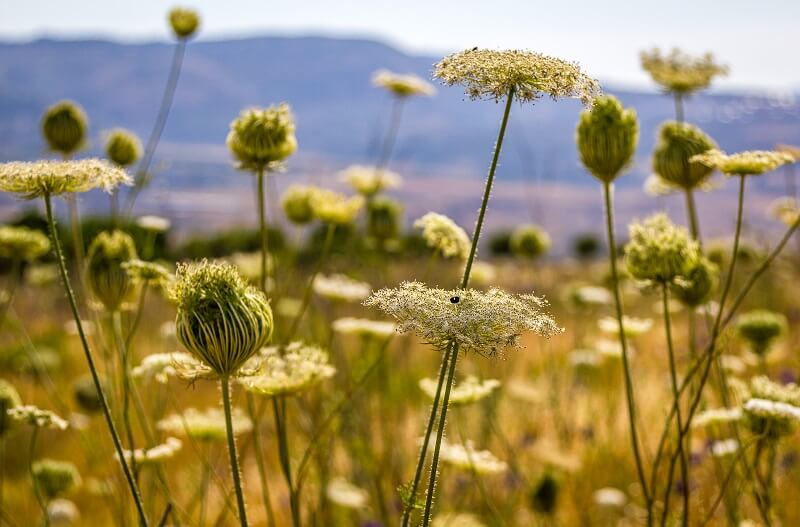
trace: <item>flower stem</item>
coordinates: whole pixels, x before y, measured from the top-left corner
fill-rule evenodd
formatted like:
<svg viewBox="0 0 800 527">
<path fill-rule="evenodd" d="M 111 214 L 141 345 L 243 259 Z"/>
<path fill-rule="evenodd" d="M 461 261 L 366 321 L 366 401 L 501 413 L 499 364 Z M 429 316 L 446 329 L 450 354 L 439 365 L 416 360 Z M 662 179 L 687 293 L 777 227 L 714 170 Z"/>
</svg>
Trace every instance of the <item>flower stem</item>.
<svg viewBox="0 0 800 527">
<path fill-rule="evenodd" d="M 265 293 L 267 292 L 267 263 L 269 242 L 266 221 L 265 188 L 264 184 L 265 172 L 264 168 L 260 168 L 256 173 L 257 179 L 257 185 L 260 241 L 261 250 L 260 285 L 261 290 Z"/>
<path fill-rule="evenodd" d="M 42 524 L 46 527 L 50 525 L 49 516 L 47 510 L 47 504 L 36 479 L 33 468 L 34 458 L 39 431 L 39 426 L 34 426 L 29 443 L 28 468 L 35 497 L 39 505 L 42 512 Z"/>
<path fill-rule="evenodd" d="M 697 213 L 695 204 L 694 193 L 692 189 L 686 189 L 685 192 L 687 211 L 692 238 L 697 241 L 702 249 L 702 244 Z"/>
<path fill-rule="evenodd" d="M 46 214 L 53 247 L 64 287 L 79 335 L 92 378 L 100 400 L 106 422 L 110 432 L 115 449 L 123 469 L 131 494 L 134 498 L 141 525 L 148 527 L 148 522 L 138 487 L 123 453 L 122 445 L 111 415 L 110 411 L 82 323 L 75 298 L 66 268 L 60 242 L 56 228 L 52 207 L 52 198 L 49 194 L 45 194 L 44 198 L 46 210 Z"/>
<path fill-rule="evenodd" d="M 648 514 L 648 525 L 652 524 L 652 497 L 649 491 L 645 478 L 636 425 L 636 417 L 635 398 L 629 360 L 628 348 L 623 326 L 623 308 L 619 285 L 619 279 L 617 267 L 617 251 L 614 230 L 612 195 L 612 184 L 607 182 L 603 184 L 606 222 L 611 272 L 612 288 L 615 301 L 616 318 L 618 323 L 622 355 L 623 370 L 625 379 L 625 389 L 630 433 L 635 462 L 640 483 L 647 506 Z"/>
<path fill-rule="evenodd" d="M 405 99 L 402 97 L 395 97 L 392 104 L 391 116 L 388 125 L 387 132 L 384 138 L 383 144 L 376 163 L 376 171 L 379 173 L 388 165 L 395 145 L 402 117 Z"/>
<path fill-rule="evenodd" d="M 268 480 L 266 474 L 265 462 L 261 445 L 261 440 L 259 428 L 260 424 L 258 419 L 259 415 L 256 410 L 255 399 L 252 393 L 248 392 L 246 395 L 249 415 L 253 422 L 253 426 L 251 431 L 253 447 L 262 490 L 262 496 L 269 527 L 275 527 L 275 521 L 272 506 Z"/>
<path fill-rule="evenodd" d="M 300 514 L 299 505 L 297 502 L 297 493 L 295 488 L 293 482 L 286 424 L 285 406 L 284 401 L 277 397 L 273 397 L 272 401 L 278 441 L 279 453 L 279 458 L 284 477 L 286 481 L 289 492 L 290 500 L 290 508 L 294 527 L 300 527 Z"/>
<path fill-rule="evenodd" d="M 239 519 L 242 527 L 248 526 L 244 497 L 241 480 L 241 475 L 237 455 L 235 438 L 232 420 L 232 415 L 230 395 L 230 379 L 224 376 L 220 381 L 222 393 L 222 399 L 225 416 L 228 448 L 230 462 L 239 513 Z"/>
<path fill-rule="evenodd" d="M 134 452 L 135 446 L 130 416 L 131 385 L 130 372 L 130 357 L 123 336 L 121 317 L 119 311 L 116 310 L 111 313 L 112 323 L 112 330 L 116 343 L 120 357 L 120 366 L 122 381 L 122 413 L 123 423 L 128 442 L 128 447 L 131 453 L 130 460 L 131 470 L 136 474 L 137 470 Z"/>
<path fill-rule="evenodd" d="M 679 124 L 684 122 L 684 112 L 683 95 L 675 93 L 674 96 L 674 100 L 676 120 Z"/>
</svg>

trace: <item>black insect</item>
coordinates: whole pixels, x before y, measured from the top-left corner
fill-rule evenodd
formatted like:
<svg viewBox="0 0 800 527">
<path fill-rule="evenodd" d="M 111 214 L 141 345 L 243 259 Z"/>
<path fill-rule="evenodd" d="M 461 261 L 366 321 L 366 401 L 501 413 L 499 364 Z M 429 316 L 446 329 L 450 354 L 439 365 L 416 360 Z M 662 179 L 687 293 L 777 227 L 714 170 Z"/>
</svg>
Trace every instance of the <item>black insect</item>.
<svg viewBox="0 0 800 527">
<path fill-rule="evenodd" d="M 460 299 L 458 296 L 454 296 L 450 298 L 451 303 L 454 304 L 455 304 L 459 303 Z"/>
</svg>

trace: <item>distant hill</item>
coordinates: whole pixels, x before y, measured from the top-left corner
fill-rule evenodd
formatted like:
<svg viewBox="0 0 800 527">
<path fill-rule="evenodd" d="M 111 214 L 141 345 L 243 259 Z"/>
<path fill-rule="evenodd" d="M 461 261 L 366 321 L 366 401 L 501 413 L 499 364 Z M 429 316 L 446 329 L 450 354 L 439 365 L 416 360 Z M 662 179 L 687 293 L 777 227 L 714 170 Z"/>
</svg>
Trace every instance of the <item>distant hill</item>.
<svg viewBox="0 0 800 527">
<path fill-rule="evenodd" d="M 230 121 L 243 107 L 288 101 L 296 114 L 300 153 L 290 162 L 290 170 L 318 180 L 347 164 L 372 160 L 389 111 L 389 96 L 369 83 L 372 72 L 380 68 L 414 73 L 427 78 L 438 57 L 408 55 L 379 42 L 315 37 L 266 37 L 235 40 L 190 42 L 174 105 L 156 160 L 163 169 L 161 186 L 174 192 L 210 190 L 220 185 L 225 175 L 233 173 L 224 143 Z M 44 107 L 62 98 L 71 98 L 83 104 L 91 120 L 92 151 L 99 152 L 101 131 L 118 126 L 131 128 L 145 138 L 153 122 L 171 59 L 172 45 L 166 43 L 126 44 L 94 40 L 78 41 L 40 40 L 28 43 L 0 43 L 0 159 L 35 158 L 44 152 L 37 125 Z M 393 166 L 410 180 L 479 181 L 485 174 L 502 109 L 493 102 L 467 102 L 459 88 L 440 87 L 434 98 L 419 98 L 408 102 Z M 574 130 L 580 106 L 576 101 L 554 102 L 543 100 L 534 105 L 515 106 L 501 168 L 502 181 L 538 181 L 551 185 L 584 186 L 592 183 L 579 166 L 574 146 Z M 707 94 L 690 99 L 686 107 L 687 118 L 709 132 L 724 149 L 769 148 L 778 142 L 800 144 L 800 102 L 792 99 L 778 100 L 759 95 Z M 622 183 L 638 189 L 646 176 L 657 124 L 673 115 L 671 100 L 656 93 L 632 93 L 604 86 L 638 111 L 641 122 L 641 143 L 633 174 Z M 475 205 L 458 207 L 468 224 Z M 246 176 L 230 176 L 237 179 L 236 188 L 249 186 Z M 416 188 L 409 183 L 405 191 L 414 197 Z"/>
</svg>

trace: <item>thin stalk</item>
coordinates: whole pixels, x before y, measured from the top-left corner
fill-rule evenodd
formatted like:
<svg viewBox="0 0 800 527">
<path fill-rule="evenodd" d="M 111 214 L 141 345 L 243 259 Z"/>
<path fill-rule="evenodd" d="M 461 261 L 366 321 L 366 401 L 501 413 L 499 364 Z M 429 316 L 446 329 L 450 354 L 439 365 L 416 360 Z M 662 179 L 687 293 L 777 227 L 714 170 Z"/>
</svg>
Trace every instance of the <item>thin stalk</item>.
<svg viewBox="0 0 800 527">
<path fill-rule="evenodd" d="M 680 394 L 678 388 L 678 378 L 675 364 L 673 338 L 672 339 L 671 318 L 669 308 L 669 291 L 668 286 L 665 282 L 662 286 L 662 304 L 668 352 L 670 373 L 674 404 L 676 408 L 676 413 L 678 442 L 677 447 L 681 465 L 681 475 L 683 482 L 683 513 L 682 526 L 689 526 L 689 473 L 687 457 L 684 448 L 683 439 L 680 434 L 683 421 L 680 405 Z M 672 490 L 672 471 L 670 471 L 669 479 L 665 489 L 664 510 L 661 525 L 665 526 L 669 515 L 669 501 Z"/>
<path fill-rule="evenodd" d="M 376 164 L 377 172 L 381 172 L 389 163 L 396 141 L 402 117 L 405 99 L 402 97 L 395 97 L 393 101 L 391 115 L 385 137 Z"/>
<path fill-rule="evenodd" d="M 615 301 L 615 308 L 619 331 L 622 354 L 622 359 L 625 382 L 625 390 L 628 413 L 628 417 L 631 440 L 638 475 L 647 506 L 648 514 L 648 525 L 652 524 L 652 518 L 653 508 L 652 497 L 646 482 L 636 426 L 636 417 L 635 398 L 632 377 L 630 368 L 627 341 L 625 337 L 623 323 L 623 308 L 619 285 L 619 280 L 617 266 L 617 252 L 614 225 L 611 183 L 605 182 L 603 186 L 606 217 L 606 222 L 611 272 L 612 288 Z"/>
<path fill-rule="evenodd" d="M 282 398 L 274 397 L 272 399 L 274 416 L 278 441 L 279 453 L 279 458 L 283 474 L 289 491 L 292 520 L 294 527 L 300 527 L 300 514 L 299 505 L 297 502 L 297 494 L 293 482 L 286 424 L 285 406 L 282 402 Z"/>
<path fill-rule="evenodd" d="M 718 311 L 715 320 L 712 335 L 719 331 L 726 300 L 731 288 L 734 273 L 738 256 L 743 216 L 745 186 L 746 176 L 740 175 L 738 199 L 737 204 L 737 210 L 736 223 L 731 261 L 728 271 L 723 291 L 719 303 Z"/>
<path fill-rule="evenodd" d="M 111 435 L 113 443 L 129 487 L 131 494 L 134 498 L 141 525 L 148 527 L 148 522 L 138 487 L 124 455 L 121 442 L 112 418 L 111 414 L 82 323 L 75 298 L 72 289 L 64 260 L 60 242 L 56 228 L 52 207 L 52 197 L 48 194 L 44 195 L 47 219 L 53 247 L 64 287 L 76 325 L 90 372 L 102 406 L 105 419 Z"/>
<path fill-rule="evenodd" d="M 690 232 L 693 239 L 697 241 L 702 249 L 702 244 L 698 218 L 693 189 L 686 189 L 685 193 L 687 212 L 690 228 Z"/>
<path fill-rule="evenodd" d="M 676 120 L 679 124 L 684 122 L 684 106 L 683 95 L 675 92 L 674 96 L 675 112 L 676 116 Z"/>
<path fill-rule="evenodd" d="M 68 194 L 66 199 L 70 221 L 71 236 L 72 240 L 79 290 L 80 294 L 85 295 L 84 272 L 84 243 L 77 197 L 75 194 Z"/>
<path fill-rule="evenodd" d="M 123 423 L 128 443 L 128 447 L 131 453 L 130 462 L 132 471 L 136 474 L 136 462 L 134 454 L 135 449 L 135 445 L 130 415 L 131 384 L 130 373 L 130 359 L 127 347 L 124 341 L 120 312 L 116 310 L 111 313 L 112 325 L 112 330 L 117 346 L 120 357 L 120 366 L 122 381 L 122 413 Z"/>
<path fill-rule="evenodd" d="M 155 123 L 147 142 L 143 156 L 138 168 L 133 188 L 127 195 L 125 209 L 127 217 L 131 215 L 137 197 L 150 180 L 149 170 L 157 147 L 169 114 L 180 73 L 186 46 L 186 39 L 179 39 L 175 47 L 171 67 Z"/>
<path fill-rule="evenodd" d="M 140 291 L 135 315 L 127 334 L 125 338 L 125 347 L 128 348 L 130 347 L 134 336 L 137 331 L 143 315 L 146 296 L 148 286 L 143 285 Z"/>
<path fill-rule="evenodd" d="M 466 263 L 460 288 L 464 289 L 468 288 L 472 266 L 474 262 L 489 200 L 509 119 L 511 108 L 516 90 L 512 87 L 507 95 L 504 111 L 484 191 L 482 200 L 472 238 L 470 252 Z M 448 373 L 439 421 L 433 457 L 431 464 L 426 503 L 423 519 L 423 526 L 427 527 L 430 521 L 438 471 L 439 453 L 443 437 L 451 388 L 453 383 L 457 358 L 458 346 L 455 342 L 451 342 L 447 352 L 450 354 Z"/>
<path fill-rule="evenodd" d="M 33 467 L 35 451 L 39 432 L 39 427 L 34 425 L 29 444 L 28 466 L 29 474 L 35 497 L 40 507 L 42 514 L 42 522 L 45 527 L 50 526 L 49 516 L 47 512 L 47 503 L 39 488 L 37 480 L 34 473 Z"/>
<path fill-rule="evenodd" d="M 222 395 L 222 401 L 225 415 L 228 449 L 230 462 L 239 513 L 239 519 L 242 527 L 248 527 L 248 524 L 242 486 L 240 469 L 237 455 L 235 438 L 232 421 L 232 417 L 230 393 L 230 382 L 229 378 L 225 377 L 220 379 Z"/>
<path fill-rule="evenodd" d="M 265 294 L 267 291 L 267 284 L 268 272 L 267 265 L 269 241 L 266 220 L 265 189 L 264 184 L 265 172 L 264 168 L 260 168 L 256 173 L 257 179 L 257 194 L 259 221 L 260 244 L 261 248 L 260 277 L 260 288 Z"/>
<path fill-rule="evenodd" d="M 258 414 L 256 411 L 253 393 L 247 392 L 246 396 L 249 414 L 253 424 L 251 432 L 254 452 L 261 485 L 262 497 L 269 526 L 274 527 L 275 523 L 274 513 L 272 507 L 268 480 L 266 476 L 266 471 L 265 462 L 261 445 Z"/>
</svg>

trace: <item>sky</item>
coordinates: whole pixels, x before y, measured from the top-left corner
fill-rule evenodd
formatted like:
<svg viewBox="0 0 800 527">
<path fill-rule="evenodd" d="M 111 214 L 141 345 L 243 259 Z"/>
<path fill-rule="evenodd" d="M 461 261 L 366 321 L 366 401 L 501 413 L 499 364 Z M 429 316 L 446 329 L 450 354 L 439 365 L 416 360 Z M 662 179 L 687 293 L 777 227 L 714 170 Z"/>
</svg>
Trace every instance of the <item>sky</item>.
<svg viewBox="0 0 800 527">
<path fill-rule="evenodd" d="M 474 46 L 528 49 L 579 62 L 586 72 L 602 81 L 624 87 L 654 88 L 646 75 L 639 69 L 638 51 L 656 46 L 666 50 L 675 47 L 698 54 L 710 51 L 730 67 L 730 75 L 716 84 L 717 89 L 730 90 L 753 89 L 775 93 L 800 92 L 800 0 L 548 0 L 404 0 L 396 3 L 377 0 L 295 0 L 280 2 L 265 0 L 186 0 L 184 4 L 199 10 L 204 18 L 200 39 L 209 40 L 261 35 L 320 35 L 375 38 L 412 54 L 439 55 Z M 0 0 L 0 41 L 24 41 L 44 36 L 75 38 L 100 37 L 136 42 L 169 39 L 165 16 L 175 2 L 158 0 Z"/>
</svg>

